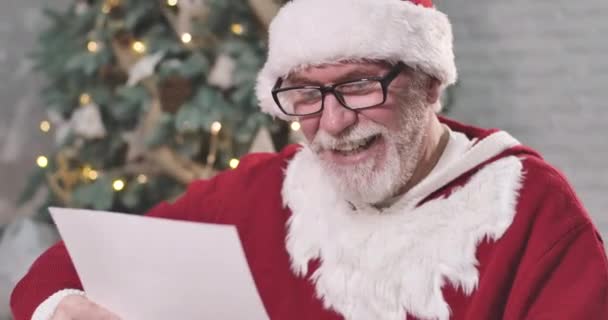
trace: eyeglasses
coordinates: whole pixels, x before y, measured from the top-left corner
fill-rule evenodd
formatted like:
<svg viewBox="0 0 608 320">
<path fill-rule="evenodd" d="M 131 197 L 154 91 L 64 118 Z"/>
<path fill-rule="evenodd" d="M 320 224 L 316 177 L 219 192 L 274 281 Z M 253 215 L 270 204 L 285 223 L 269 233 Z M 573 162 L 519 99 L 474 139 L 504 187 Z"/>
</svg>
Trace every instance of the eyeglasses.
<svg viewBox="0 0 608 320">
<path fill-rule="evenodd" d="M 381 77 L 374 77 L 354 80 L 338 83 L 328 86 L 297 86 L 282 88 L 283 79 L 279 77 L 272 91 L 273 98 L 282 112 L 289 116 L 307 116 L 321 113 L 324 108 L 324 103 L 325 97 L 328 93 L 332 93 L 342 106 L 350 110 L 359 110 L 378 106 L 385 103 L 387 96 L 387 89 L 391 83 L 399 74 L 403 69 L 405 65 L 401 62 L 393 67 L 387 74 Z"/>
</svg>

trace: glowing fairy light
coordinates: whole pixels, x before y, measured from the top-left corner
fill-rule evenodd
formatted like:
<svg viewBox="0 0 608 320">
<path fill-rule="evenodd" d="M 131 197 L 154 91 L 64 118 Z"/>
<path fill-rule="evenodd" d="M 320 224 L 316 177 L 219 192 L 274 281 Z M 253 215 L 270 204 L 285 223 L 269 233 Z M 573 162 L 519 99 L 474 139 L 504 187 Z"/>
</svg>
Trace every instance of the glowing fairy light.
<svg viewBox="0 0 608 320">
<path fill-rule="evenodd" d="M 231 159 L 229 163 L 229 165 L 232 169 L 236 169 L 239 166 L 240 162 L 238 159 Z"/>
<path fill-rule="evenodd" d="M 118 180 L 114 180 L 112 186 L 115 191 L 122 191 L 125 187 L 125 182 L 121 179 L 116 179 Z"/>
<path fill-rule="evenodd" d="M 47 157 L 43 156 L 39 156 L 36 161 L 37 165 L 41 168 L 46 168 L 48 166 L 48 162 L 49 162 Z"/>
</svg>

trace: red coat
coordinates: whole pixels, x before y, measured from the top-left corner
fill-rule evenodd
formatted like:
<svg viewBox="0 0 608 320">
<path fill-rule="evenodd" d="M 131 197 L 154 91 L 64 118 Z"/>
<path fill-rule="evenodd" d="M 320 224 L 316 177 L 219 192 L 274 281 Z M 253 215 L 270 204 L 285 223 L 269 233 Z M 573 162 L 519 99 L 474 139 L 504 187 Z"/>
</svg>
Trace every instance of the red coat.
<svg viewBox="0 0 608 320">
<path fill-rule="evenodd" d="M 473 166 L 416 203 L 416 208 L 432 208 L 436 201 L 457 197 L 460 191 L 475 183 L 476 177 L 500 168 L 499 164 L 510 162 L 519 164 L 522 173 L 512 203 L 513 213 L 501 231 L 488 231 L 474 242 L 473 255 L 467 260 L 457 255 L 455 263 L 465 262 L 461 270 L 444 263 L 442 254 L 438 254 L 443 268 L 430 267 L 442 271 L 439 290 L 434 296 L 449 306 L 450 319 L 608 319 L 608 264 L 601 239 L 585 210 L 564 177 L 531 149 L 517 145 L 505 147 L 503 151 Z M 295 235 L 293 209 L 285 194 L 285 171 L 290 160 L 297 156 L 299 147 L 291 146 L 277 154 L 258 154 L 245 157 L 237 170 L 223 173 L 213 179 L 193 183 L 186 194 L 174 204 L 163 203 L 150 212 L 150 216 L 184 220 L 236 225 L 256 284 L 267 311 L 272 319 L 333 320 L 344 319 L 339 313 L 328 308 L 341 309 L 338 303 L 330 303 L 331 289 L 323 291 L 314 285 L 324 277 L 318 271 L 333 258 L 317 252 L 300 276 L 296 270 L 298 243 L 286 241 L 286 237 Z M 11 306 L 16 320 L 30 319 L 33 312 L 40 303 L 60 289 L 82 287 L 63 244 L 59 243 L 42 255 L 16 287 L 11 298 Z M 469 138 L 482 141 L 496 132 L 471 127 L 443 119 L 454 131 L 464 132 Z M 403 308 L 410 314 L 432 314 L 441 307 L 412 306 Z M 494 199 L 482 199 L 492 209 Z M 411 294 L 412 289 L 402 288 L 404 295 Z M 409 301 L 418 301 L 414 293 Z M 455 230 L 454 234 L 469 232 Z M 467 263 L 474 268 L 467 271 Z M 503 180 L 497 180 L 489 189 Z M 466 277 L 459 273 L 469 272 Z"/>
</svg>

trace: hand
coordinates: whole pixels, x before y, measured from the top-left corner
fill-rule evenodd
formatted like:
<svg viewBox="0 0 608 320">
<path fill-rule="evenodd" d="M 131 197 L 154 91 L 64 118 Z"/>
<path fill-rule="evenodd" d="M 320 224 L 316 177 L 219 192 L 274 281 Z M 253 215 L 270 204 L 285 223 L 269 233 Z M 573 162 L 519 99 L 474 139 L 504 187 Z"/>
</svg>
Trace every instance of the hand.
<svg viewBox="0 0 608 320">
<path fill-rule="evenodd" d="M 83 296 L 75 295 L 65 297 L 61 300 L 50 320 L 79 320 L 83 319 L 90 320 L 120 320 L 120 318 L 112 313 L 104 309 L 98 305 L 92 302 Z"/>
</svg>

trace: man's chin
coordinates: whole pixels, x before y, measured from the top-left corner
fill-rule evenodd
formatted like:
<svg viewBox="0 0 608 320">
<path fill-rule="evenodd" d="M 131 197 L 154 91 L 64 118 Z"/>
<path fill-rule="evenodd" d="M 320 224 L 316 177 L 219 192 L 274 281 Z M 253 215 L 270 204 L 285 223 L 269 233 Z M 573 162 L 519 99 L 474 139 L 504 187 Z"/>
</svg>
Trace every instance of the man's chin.
<svg viewBox="0 0 608 320">
<path fill-rule="evenodd" d="M 347 162 L 337 161 L 333 158 L 320 156 L 319 161 L 327 174 L 335 179 L 335 180 L 344 181 L 359 179 L 366 179 L 363 177 L 368 177 L 374 175 L 377 164 L 377 159 L 366 159 L 365 161 L 351 162 Z"/>
<path fill-rule="evenodd" d="M 397 160 L 399 156 L 394 148 L 388 148 L 384 149 L 380 148 L 374 156 L 362 158 L 361 161 L 345 162 L 341 161 L 337 161 L 332 157 L 327 157 L 323 154 L 318 154 L 318 160 L 321 166 L 336 188 L 337 192 L 345 199 L 354 203 L 365 204 L 376 204 L 384 201 L 392 197 L 399 188 L 402 181 L 402 163 Z"/>
<path fill-rule="evenodd" d="M 343 199 L 355 204 L 356 207 L 373 205 L 384 202 L 391 197 L 395 193 L 386 186 L 370 187 L 370 185 L 377 185 L 373 182 L 357 181 L 337 181 L 339 196 Z"/>
<path fill-rule="evenodd" d="M 395 179 L 392 173 L 385 168 L 376 168 L 374 161 L 369 161 L 361 164 L 351 165 L 340 165 L 333 163 L 326 163 L 323 165 L 324 169 L 342 198 L 354 203 L 367 204 L 372 204 L 380 202 L 390 197 L 393 193 L 391 179 Z"/>
</svg>

